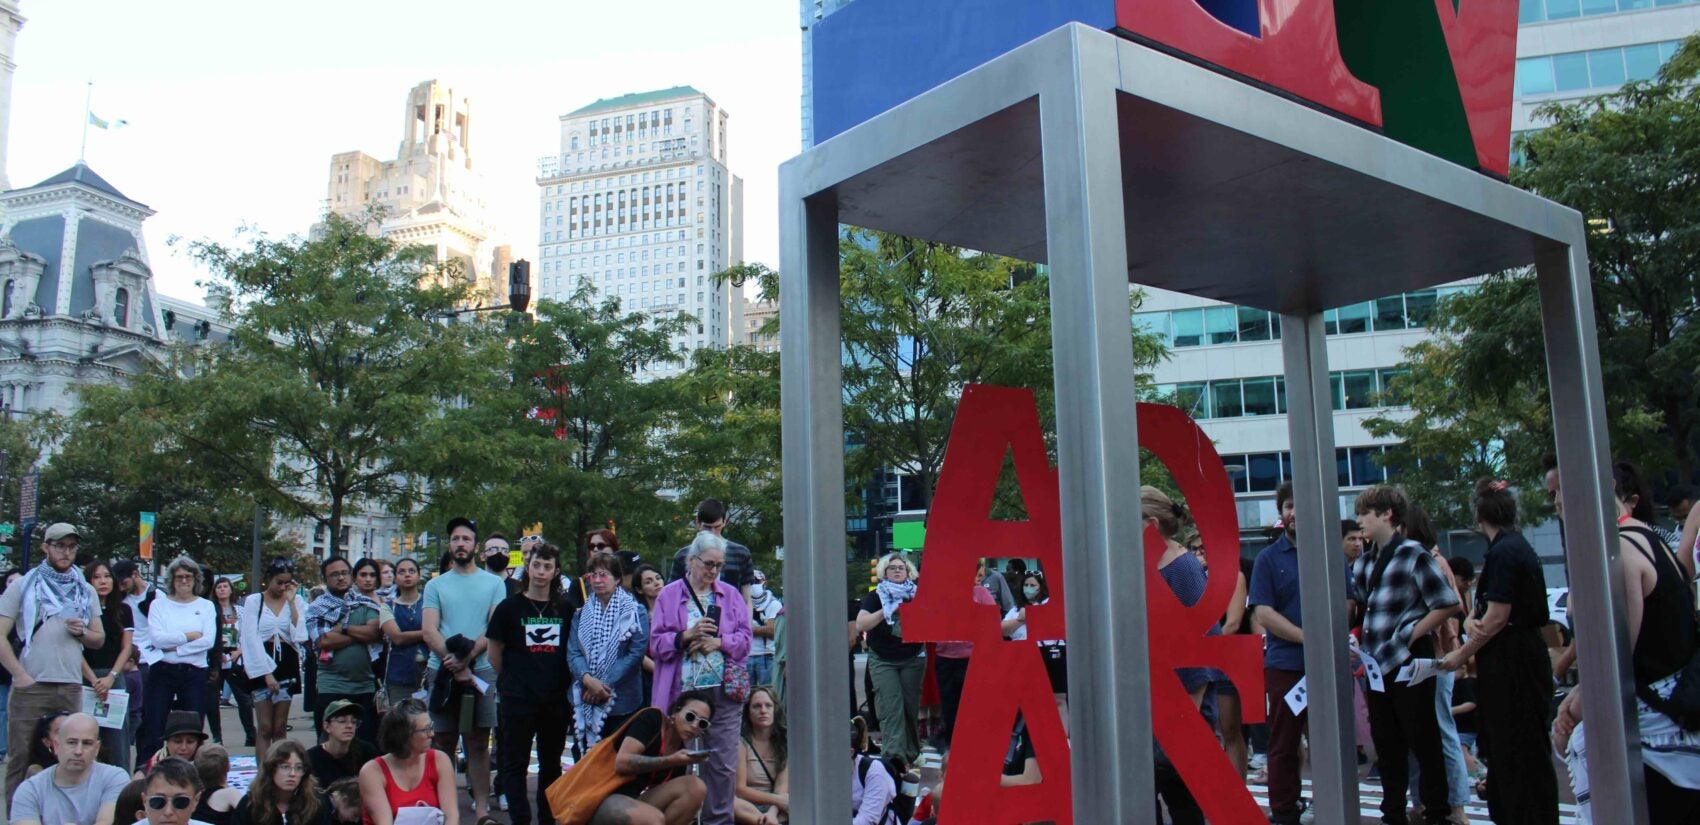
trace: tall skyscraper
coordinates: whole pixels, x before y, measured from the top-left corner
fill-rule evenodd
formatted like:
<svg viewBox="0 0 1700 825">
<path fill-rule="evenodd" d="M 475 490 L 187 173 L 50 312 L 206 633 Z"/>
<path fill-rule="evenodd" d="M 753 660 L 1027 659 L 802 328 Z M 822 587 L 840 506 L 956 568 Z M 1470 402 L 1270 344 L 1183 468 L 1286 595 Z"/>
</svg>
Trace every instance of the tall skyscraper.
<svg viewBox="0 0 1700 825">
<path fill-rule="evenodd" d="M 10 99 L 13 77 L 16 67 L 14 60 L 17 36 L 25 20 L 20 14 L 18 0 L 0 0 L 0 192 L 10 188 L 6 167 L 10 116 Z"/>
<path fill-rule="evenodd" d="M 683 312 L 696 320 L 673 344 L 685 356 L 699 347 L 723 348 L 742 339 L 744 301 L 741 288 L 714 282 L 713 275 L 742 261 L 742 181 L 727 170 L 727 113 L 706 95 L 688 85 L 600 100 L 560 117 L 560 153 L 540 158 L 536 182 L 540 186 L 539 249 L 535 296 L 540 300 L 562 300 L 585 282 L 604 294 L 618 296 L 625 308 L 657 315 Z M 662 376 L 679 371 L 676 365 L 653 373 Z"/>
<path fill-rule="evenodd" d="M 404 107 L 403 134 L 395 160 L 381 161 L 359 150 L 339 153 L 331 157 L 324 212 L 359 220 L 371 206 L 381 207 L 385 214 L 375 229 L 381 234 L 406 243 L 435 247 L 439 261 L 459 261 L 462 276 L 491 298 L 502 300 L 507 294 L 507 272 L 492 272 L 496 251 L 492 244 L 482 177 L 474 168 L 472 150 L 472 116 L 470 100 L 434 79 L 419 84 L 409 91 Z"/>
</svg>

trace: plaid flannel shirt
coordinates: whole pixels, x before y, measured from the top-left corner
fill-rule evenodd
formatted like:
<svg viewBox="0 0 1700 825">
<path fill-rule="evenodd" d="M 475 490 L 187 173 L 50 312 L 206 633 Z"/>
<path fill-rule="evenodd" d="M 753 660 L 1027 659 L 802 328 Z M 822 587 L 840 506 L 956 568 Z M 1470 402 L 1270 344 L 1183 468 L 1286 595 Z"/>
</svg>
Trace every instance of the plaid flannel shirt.
<svg viewBox="0 0 1700 825">
<path fill-rule="evenodd" d="M 1360 643 L 1375 659 L 1385 673 L 1393 673 L 1409 659 L 1412 632 L 1423 617 L 1433 610 L 1459 606 L 1459 600 L 1431 554 L 1418 543 L 1397 533 L 1388 541 L 1389 548 L 1373 547 L 1364 552 L 1353 567 L 1353 589 L 1364 598 L 1365 614 Z M 1373 592 L 1369 588 L 1377 560 L 1382 552 L 1394 553 Z"/>
</svg>

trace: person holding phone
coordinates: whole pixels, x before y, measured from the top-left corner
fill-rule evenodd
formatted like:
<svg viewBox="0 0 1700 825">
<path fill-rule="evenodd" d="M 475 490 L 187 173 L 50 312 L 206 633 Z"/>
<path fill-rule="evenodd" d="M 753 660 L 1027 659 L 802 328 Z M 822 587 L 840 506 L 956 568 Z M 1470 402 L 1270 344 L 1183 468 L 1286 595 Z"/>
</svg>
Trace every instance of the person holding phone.
<svg viewBox="0 0 1700 825">
<path fill-rule="evenodd" d="M 719 579 L 726 560 L 725 540 L 706 530 L 698 533 L 688 551 L 688 575 L 665 586 L 657 597 L 648 651 L 656 663 L 653 704 L 663 709 L 671 706 L 676 695 L 701 690 L 711 699 L 714 723 L 707 731 L 706 748 L 712 752 L 700 773 L 707 786 L 703 825 L 732 825 L 736 769 L 738 759 L 741 698 L 730 689 L 744 676 L 743 666 L 751 645 L 751 626 L 748 608 L 739 589 Z"/>
<path fill-rule="evenodd" d="M 684 825 L 697 816 L 703 805 L 707 790 L 703 780 L 689 773 L 690 766 L 706 763 L 714 752 L 703 748 L 686 748 L 687 743 L 709 737 L 715 711 L 713 697 L 704 691 L 687 691 L 676 696 L 665 715 L 647 707 L 633 716 L 622 732 L 614 765 L 615 774 L 631 779 L 611 793 L 598 808 L 592 822 L 622 822 L 651 821 L 658 812 L 664 825 Z"/>
</svg>

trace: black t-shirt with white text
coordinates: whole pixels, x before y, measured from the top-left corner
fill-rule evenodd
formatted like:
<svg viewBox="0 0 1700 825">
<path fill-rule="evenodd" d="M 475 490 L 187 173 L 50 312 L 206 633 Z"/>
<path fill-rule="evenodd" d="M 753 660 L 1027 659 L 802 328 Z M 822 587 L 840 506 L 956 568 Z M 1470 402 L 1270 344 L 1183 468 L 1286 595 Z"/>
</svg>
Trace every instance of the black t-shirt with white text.
<svg viewBox="0 0 1700 825">
<path fill-rule="evenodd" d="M 566 654 L 563 643 L 568 624 L 559 601 L 538 602 L 520 593 L 504 599 L 493 612 L 487 631 L 489 638 L 503 643 L 502 666 L 497 688 L 500 695 L 523 701 L 564 702 L 569 678 Z"/>
</svg>

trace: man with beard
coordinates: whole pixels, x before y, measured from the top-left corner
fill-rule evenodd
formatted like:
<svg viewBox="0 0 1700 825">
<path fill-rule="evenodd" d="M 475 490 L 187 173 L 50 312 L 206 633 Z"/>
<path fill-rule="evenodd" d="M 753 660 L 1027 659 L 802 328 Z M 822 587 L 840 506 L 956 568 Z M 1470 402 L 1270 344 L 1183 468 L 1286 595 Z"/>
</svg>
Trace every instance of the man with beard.
<svg viewBox="0 0 1700 825">
<path fill-rule="evenodd" d="M 488 626 L 491 615 L 508 594 L 503 579 L 477 566 L 476 524 L 469 519 L 457 516 L 447 524 L 451 566 L 447 572 L 432 579 L 425 588 L 422 628 L 431 656 L 427 666 L 426 683 L 433 686 L 432 719 L 438 749 L 454 754 L 458 742 L 465 745 L 468 781 L 474 800 L 474 821 L 481 823 L 489 817 L 490 769 L 489 736 L 497 721 L 496 694 L 491 687 L 498 679 L 486 656 Z M 461 687 L 459 701 L 439 712 L 437 673 L 446 670 Z M 476 686 L 480 680 L 485 685 L 481 691 Z"/>
<path fill-rule="evenodd" d="M 353 585 L 353 569 L 345 558 L 331 556 L 320 565 L 327 590 L 310 604 L 305 619 L 305 627 L 317 650 L 317 699 L 313 713 L 317 727 L 323 731 L 325 708 L 343 699 L 361 708 L 363 716 L 356 736 L 370 744 L 376 740 L 375 683 L 370 652 L 367 646 L 381 638 L 378 605 Z M 364 558 L 361 571 L 368 573 L 375 590 L 377 570 Z"/>
<path fill-rule="evenodd" d="M 100 649 L 104 642 L 100 603 L 93 588 L 74 565 L 81 538 L 71 524 L 55 523 L 46 530 L 43 542 L 44 560 L 0 596 L 0 640 L 16 629 L 22 653 L 15 653 L 10 644 L 0 644 L 0 662 L 14 677 L 8 705 L 8 758 L 6 770 L 7 799 L 24 780 L 31 753 L 31 738 L 38 719 L 58 711 L 75 712 L 81 708 L 83 649 Z"/>
</svg>

